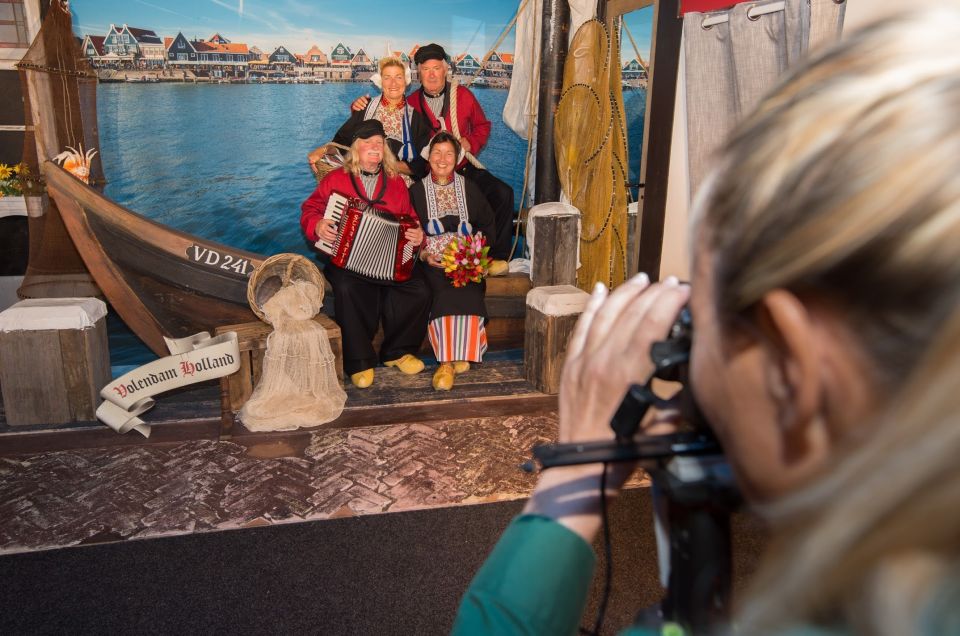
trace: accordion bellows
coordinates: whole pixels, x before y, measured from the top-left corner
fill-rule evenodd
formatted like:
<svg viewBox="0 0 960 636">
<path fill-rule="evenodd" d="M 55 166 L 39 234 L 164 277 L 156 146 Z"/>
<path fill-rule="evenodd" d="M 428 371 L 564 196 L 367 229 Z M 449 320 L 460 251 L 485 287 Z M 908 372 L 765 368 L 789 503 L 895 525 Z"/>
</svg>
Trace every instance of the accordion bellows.
<svg viewBox="0 0 960 636">
<path fill-rule="evenodd" d="M 330 255 L 333 264 L 344 269 L 379 280 L 401 282 L 410 279 L 416 260 L 414 247 L 405 237 L 406 230 L 420 225 L 414 216 L 397 216 L 362 205 L 360 200 L 333 193 L 328 200 L 324 217 L 334 220 L 337 225 L 337 238 L 332 244 L 319 240 L 315 245 L 321 251 Z"/>
</svg>

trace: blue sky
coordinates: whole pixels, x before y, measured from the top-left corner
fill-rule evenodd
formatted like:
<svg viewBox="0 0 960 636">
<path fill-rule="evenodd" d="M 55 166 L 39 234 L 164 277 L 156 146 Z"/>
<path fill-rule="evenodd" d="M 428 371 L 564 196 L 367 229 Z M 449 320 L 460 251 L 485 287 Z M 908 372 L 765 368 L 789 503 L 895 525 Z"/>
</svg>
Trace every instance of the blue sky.
<svg viewBox="0 0 960 636">
<path fill-rule="evenodd" d="M 361 46 L 374 58 L 383 55 L 389 44 L 393 50 L 409 51 L 415 43 L 440 42 L 451 55 L 466 51 L 478 56 L 484 54 L 494 43 L 519 6 L 521 0 L 338 0 L 75 0 L 71 2 L 76 32 L 82 35 L 105 35 L 111 22 L 155 30 L 161 36 L 174 36 L 181 31 L 189 38 L 206 38 L 216 32 L 235 42 L 244 42 L 268 52 L 281 45 L 296 53 L 305 53 L 314 43 L 327 52 L 340 40 L 356 51 Z M 648 9 L 628 18 L 628 26 L 646 60 L 648 56 L 652 14 Z M 512 32 L 498 48 L 503 51 L 513 51 L 514 40 Z M 633 58 L 633 48 L 624 37 L 624 59 Z"/>
</svg>

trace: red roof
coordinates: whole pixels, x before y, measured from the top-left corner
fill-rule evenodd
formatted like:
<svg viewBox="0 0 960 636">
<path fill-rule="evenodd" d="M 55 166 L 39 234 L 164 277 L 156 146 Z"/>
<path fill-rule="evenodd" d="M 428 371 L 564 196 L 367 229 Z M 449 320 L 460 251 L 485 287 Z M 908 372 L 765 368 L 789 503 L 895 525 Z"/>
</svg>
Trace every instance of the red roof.
<svg viewBox="0 0 960 636">
<path fill-rule="evenodd" d="M 191 43 L 198 52 L 215 52 L 220 53 L 249 54 L 249 49 L 245 43 L 236 43 L 222 44 L 210 42 L 199 41 L 195 41 Z"/>
<path fill-rule="evenodd" d="M 160 43 L 160 39 L 153 30 L 139 28 L 127 26 L 128 31 L 135 37 L 138 42 L 143 43 Z"/>
<path fill-rule="evenodd" d="M 91 35 L 88 36 L 96 51 L 98 55 L 103 56 L 104 52 L 103 44 L 105 40 L 105 36 L 95 36 Z"/>
<path fill-rule="evenodd" d="M 168 50 L 175 39 L 176 38 L 170 37 L 164 37 L 164 48 Z"/>
<path fill-rule="evenodd" d="M 235 53 L 248 54 L 249 52 L 248 46 L 244 43 L 231 43 L 227 44 L 220 44 L 219 46 L 222 51 L 226 52 Z"/>
<path fill-rule="evenodd" d="M 499 55 L 501 59 L 505 63 L 510 64 L 514 64 L 514 54 L 506 53 L 500 53 Z"/>
</svg>

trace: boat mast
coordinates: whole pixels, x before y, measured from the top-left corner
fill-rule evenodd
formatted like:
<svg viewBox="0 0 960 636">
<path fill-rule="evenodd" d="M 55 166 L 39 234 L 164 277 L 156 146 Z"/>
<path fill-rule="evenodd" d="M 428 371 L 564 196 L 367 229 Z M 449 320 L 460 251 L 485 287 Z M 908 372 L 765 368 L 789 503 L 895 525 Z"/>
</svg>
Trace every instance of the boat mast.
<svg viewBox="0 0 960 636">
<path fill-rule="evenodd" d="M 557 168 L 554 141 L 554 119 L 562 90 L 564 65 L 567 53 L 570 18 L 570 9 L 568 0 L 544 0 L 542 9 L 541 30 L 541 66 L 539 92 L 535 186 L 535 203 L 559 201 L 561 192 Z"/>
</svg>

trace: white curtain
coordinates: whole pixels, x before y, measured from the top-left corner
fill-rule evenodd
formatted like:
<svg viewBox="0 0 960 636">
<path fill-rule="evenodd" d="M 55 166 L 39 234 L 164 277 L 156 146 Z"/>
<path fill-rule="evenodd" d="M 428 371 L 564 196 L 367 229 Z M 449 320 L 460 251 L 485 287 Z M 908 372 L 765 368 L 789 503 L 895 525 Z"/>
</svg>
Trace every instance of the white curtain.
<svg viewBox="0 0 960 636">
<path fill-rule="evenodd" d="M 691 194 L 695 192 L 709 168 L 712 158 L 734 126 L 755 107 L 766 92 L 773 88 L 784 71 L 798 62 L 808 50 L 838 37 L 842 26 L 845 2 L 832 0 L 771 0 L 765 2 L 741 3 L 726 11 L 685 14 L 683 27 L 690 182 Z"/>
<path fill-rule="evenodd" d="M 538 102 L 539 75 L 541 47 L 541 23 L 544 0 L 528 0 L 516 24 L 515 58 L 511 83 L 503 114 L 503 121 L 522 138 L 527 138 L 529 126 L 532 122 L 535 131 Z M 569 42 L 579 27 L 586 21 L 595 17 L 596 0 L 570 0 L 570 15 Z M 522 0 L 517 7 L 523 4 Z"/>
<path fill-rule="evenodd" d="M 536 144 L 536 121 L 538 109 L 540 56 L 541 56 L 541 28 L 543 5 L 544 0 L 528 0 L 517 20 L 513 71 L 510 87 L 502 116 L 505 124 L 523 139 L 528 139 L 528 134 L 532 135 L 528 172 L 530 176 L 528 187 L 532 199 L 535 168 Z M 570 18 L 569 41 L 584 22 L 595 17 L 596 0 L 570 0 Z M 524 4 L 522 0 L 517 6 Z"/>
</svg>

